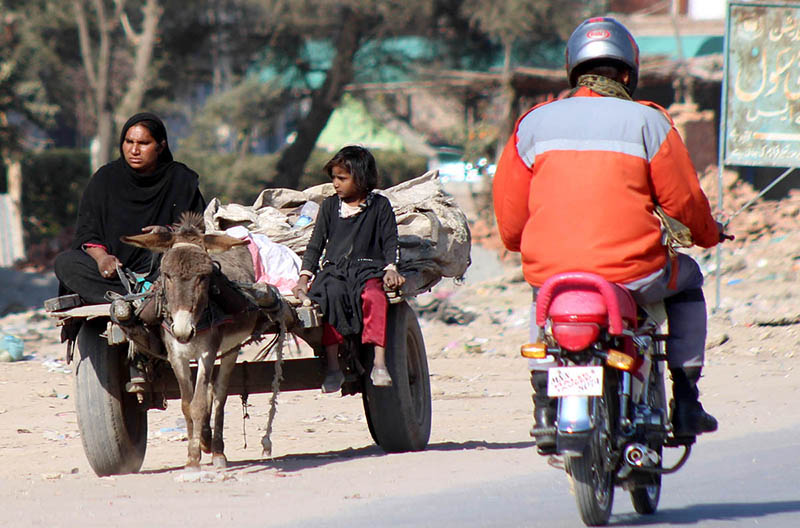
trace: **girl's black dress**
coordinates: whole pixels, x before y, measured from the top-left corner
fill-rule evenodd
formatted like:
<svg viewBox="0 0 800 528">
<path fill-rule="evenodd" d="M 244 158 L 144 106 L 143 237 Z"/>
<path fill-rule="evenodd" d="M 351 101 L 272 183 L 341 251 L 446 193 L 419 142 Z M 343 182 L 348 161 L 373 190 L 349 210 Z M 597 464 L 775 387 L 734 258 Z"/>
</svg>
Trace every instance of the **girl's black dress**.
<svg viewBox="0 0 800 528">
<path fill-rule="evenodd" d="M 369 278 L 382 278 L 387 264 L 397 264 L 398 259 L 397 228 L 394 212 L 388 199 L 376 193 L 370 193 L 358 214 L 343 219 L 339 214 L 341 199 L 335 195 L 323 200 L 312 235 L 303 258 L 302 269 L 317 273 L 308 294 L 311 299 L 318 303 L 326 319 L 341 335 L 352 335 L 361 333 L 363 319 L 361 295 L 365 283 Z M 319 263 L 324 250 L 324 259 Z"/>
</svg>

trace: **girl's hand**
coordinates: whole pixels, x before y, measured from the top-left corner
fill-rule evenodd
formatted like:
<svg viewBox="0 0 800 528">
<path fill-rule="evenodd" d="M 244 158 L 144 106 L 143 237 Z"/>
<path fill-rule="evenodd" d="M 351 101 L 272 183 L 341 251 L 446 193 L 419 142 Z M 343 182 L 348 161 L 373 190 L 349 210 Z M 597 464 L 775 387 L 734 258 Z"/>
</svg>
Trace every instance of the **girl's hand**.
<svg viewBox="0 0 800 528">
<path fill-rule="evenodd" d="M 308 282 L 308 277 L 305 275 L 301 275 L 299 279 L 297 284 L 292 290 L 293 295 L 299 300 L 304 302 L 304 305 L 308 299 L 309 303 L 310 300 L 307 295 L 309 289 Z"/>
<path fill-rule="evenodd" d="M 395 270 L 387 270 L 383 277 L 383 282 L 386 289 L 391 290 L 396 290 L 400 288 L 405 282 L 405 278 Z"/>
</svg>

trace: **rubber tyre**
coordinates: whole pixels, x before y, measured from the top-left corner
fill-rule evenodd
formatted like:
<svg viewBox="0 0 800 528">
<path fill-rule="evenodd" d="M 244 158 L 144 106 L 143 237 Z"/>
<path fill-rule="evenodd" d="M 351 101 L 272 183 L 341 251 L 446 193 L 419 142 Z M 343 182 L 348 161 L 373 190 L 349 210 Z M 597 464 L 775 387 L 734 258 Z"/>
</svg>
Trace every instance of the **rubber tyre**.
<svg viewBox="0 0 800 528">
<path fill-rule="evenodd" d="M 632 489 L 630 493 L 631 497 L 631 501 L 636 512 L 645 515 L 649 515 L 653 514 L 657 511 L 661 490 L 661 483 L 662 475 L 658 474 L 653 476 L 655 483 L 649 486 Z M 664 375 L 661 371 L 654 366 L 651 370 L 649 384 L 648 403 L 653 407 L 663 409 L 666 413 L 666 399 Z M 663 454 L 663 445 L 653 443 L 649 447 L 658 453 L 660 458 Z M 662 462 L 659 460 L 658 468 L 662 468 Z"/>
<path fill-rule="evenodd" d="M 85 453 L 90 465 L 98 476 L 104 476 L 139 472 L 145 455 L 147 435 L 147 412 L 139 405 L 135 396 L 123 391 L 129 376 L 124 359 L 126 354 L 125 347 L 110 347 L 105 337 L 100 335 L 105 329 L 105 319 L 97 319 L 84 322 L 78 335 L 77 342 L 79 357 L 75 367 L 75 401 L 78 424 Z"/>
<path fill-rule="evenodd" d="M 423 336 L 415 313 L 406 302 L 389 305 L 387 316 L 387 365 L 394 384 L 390 387 L 376 387 L 372 385 L 368 371 L 364 376 L 364 390 L 362 394 L 368 426 L 373 439 L 385 452 L 421 451 L 427 446 L 431 429 L 431 397 L 429 372 Z"/>
<path fill-rule="evenodd" d="M 583 522 L 588 526 L 603 526 L 608 523 L 613 505 L 615 485 L 615 470 L 605 468 L 604 459 L 608 449 L 614 413 L 613 396 L 609 399 L 615 389 L 606 383 L 604 390 L 605 396 L 595 398 L 596 406 L 596 421 L 597 425 L 589 442 L 581 456 L 567 457 L 565 461 L 568 471 L 573 481 L 577 506 Z"/>
</svg>

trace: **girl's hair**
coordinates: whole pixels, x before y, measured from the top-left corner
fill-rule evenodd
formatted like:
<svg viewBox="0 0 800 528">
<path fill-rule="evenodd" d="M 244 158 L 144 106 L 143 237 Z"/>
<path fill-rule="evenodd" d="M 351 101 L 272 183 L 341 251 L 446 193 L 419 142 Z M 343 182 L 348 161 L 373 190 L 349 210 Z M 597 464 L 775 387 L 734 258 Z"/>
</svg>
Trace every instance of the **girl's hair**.
<svg viewBox="0 0 800 528">
<path fill-rule="evenodd" d="M 373 156 L 369 150 L 359 146 L 351 145 L 343 147 L 324 167 L 323 170 L 329 177 L 332 177 L 332 171 L 334 167 L 338 166 L 346 170 L 352 177 L 357 188 L 365 193 L 368 193 L 377 187 L 378 173 L 375 160 Z"/>
</svg>

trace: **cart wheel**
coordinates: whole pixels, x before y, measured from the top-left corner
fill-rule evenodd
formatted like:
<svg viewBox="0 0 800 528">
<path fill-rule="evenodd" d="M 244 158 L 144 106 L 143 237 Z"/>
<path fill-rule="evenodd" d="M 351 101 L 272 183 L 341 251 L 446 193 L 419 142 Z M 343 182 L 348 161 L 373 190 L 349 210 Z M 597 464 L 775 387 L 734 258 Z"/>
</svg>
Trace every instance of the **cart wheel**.
<svg viewBox="0 0 800 528">
<path fill-rule="evenodd" d="M 419 451 L 425 448 L 429 440 L 431 427 L 431 396 L 428 366 L 423 338 L 415 313 L 406 302 L 390 305 L 387 315 L 387 363 L 393 382 L 392 387 L 376 387 L 371 384 L 368 371 L 364 376 L 364 390 L 362 394 L 367 421 L 371 435 L 377 444 L 387 452 Z"/>
<path fill-rule="evenodd" d="M 92 468 L 98 476 L 103 476 L 138 472 L 142 465 L 146 449 L 147 431 L 147 409 L 139 405 L 135 396 L 124 391 L 124 386 L 129 377 L 124 359 L 126 352 L 124 347 L 111 347 L 101 335 L 105 328 L 106 319 L 96 319 L 84 321 L 78 336 L 77 343 L 80 356 L 75 367 L 75 395 L 78 424 L 85 453 Z"/>
</svg>

